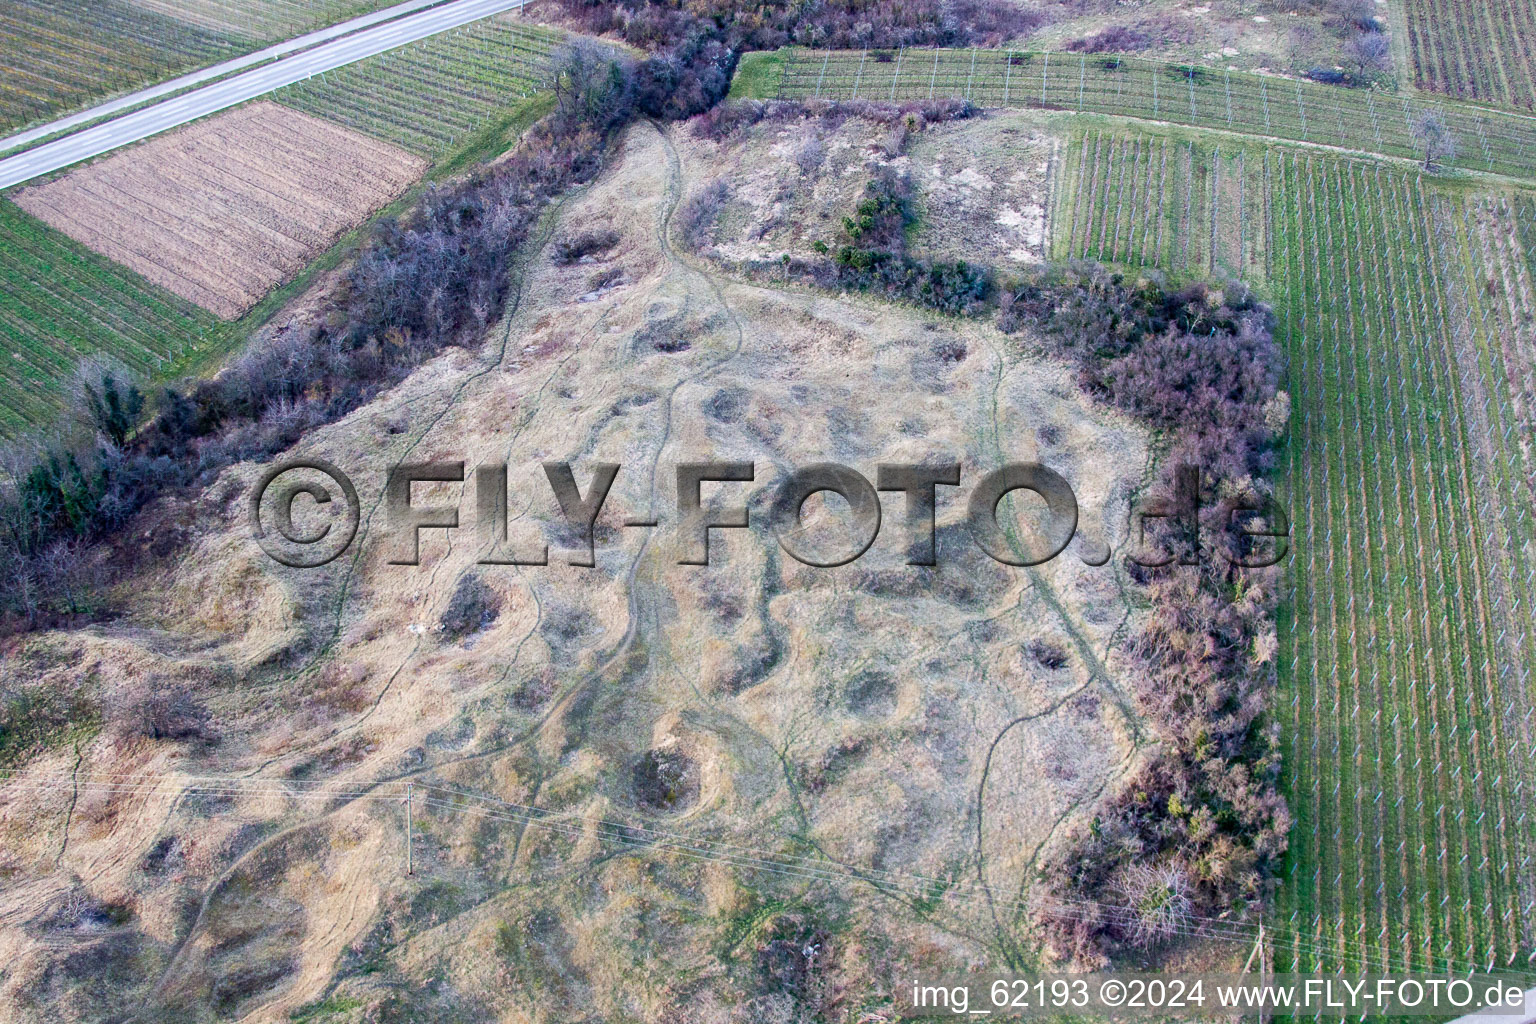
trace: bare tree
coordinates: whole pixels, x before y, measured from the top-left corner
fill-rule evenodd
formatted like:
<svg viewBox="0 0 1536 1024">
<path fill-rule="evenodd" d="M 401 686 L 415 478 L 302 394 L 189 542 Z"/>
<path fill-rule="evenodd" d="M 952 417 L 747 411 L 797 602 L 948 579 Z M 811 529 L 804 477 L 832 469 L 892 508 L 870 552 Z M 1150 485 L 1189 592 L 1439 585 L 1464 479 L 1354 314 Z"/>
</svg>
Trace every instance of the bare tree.
<svg viewBox="0 0 1536 1024">
<path fill-rule="evenodd" d="M 1335 0 L 1334 8 L 1340 19 L 1350 26 L 1367 31 L 1375 30 L 1379 27 L 1376 17 L 1376 8 L 1373 0 Z"/>
<path fill-rule="evenodd" d="M 804 142 L 796 152 L 795 159 L 797 165 L 802 173 L 808 175 L 816 171 L 824 161 L 826 154 L 826 146 L 820 138 L 811 138 Z"/>
<path fill-rule="evenodd" d="M 1384 72 L 1390 68 L 1390 45 L 1385 35 L 1377 31 L 1356 32 L 1345 43 L 1344 50 L 1346 57 L 1357 69 L 1359 74 L 1363 76 L 1373 72 Z"/>
<path fill-rule="evenodd" d="M 1455 158 L 1457 149 L 1454 137 L 1446 125 L 1443 118 L 1437 111 L 1426 109 L 1418 116 L 1413 125 L 1412 134 L 1415 141 L 1424 153 L 1424 170 L 1433 172 L 1436 160 L 1450 160 Z"/>
<path fill-rule="evenodd" d="M 1131 919 L 1126 922 L 1134 943 L 1145 946 L 1179 933 L 1187 923 L 1193 908 L 1190 892 L 1191 886 L 1182 868 L 1172 863 L 1157 865 L 1140 862 L 1129 865 L 1123 873 L 1117 888 L 1127 901 Z"/>
<path fill-rule="evenodd" d="M 148 685 L 115 703 L 112 717 L 119 733 L 126 736 L 139 736 L 157 740 L 193 740 L 203 742 L 215 742 L 218 734 L 212 725 L 212 717 L 205 705 L 186 689 L 179 687 L 158 689 L 152 680 Z"/>
</svg>

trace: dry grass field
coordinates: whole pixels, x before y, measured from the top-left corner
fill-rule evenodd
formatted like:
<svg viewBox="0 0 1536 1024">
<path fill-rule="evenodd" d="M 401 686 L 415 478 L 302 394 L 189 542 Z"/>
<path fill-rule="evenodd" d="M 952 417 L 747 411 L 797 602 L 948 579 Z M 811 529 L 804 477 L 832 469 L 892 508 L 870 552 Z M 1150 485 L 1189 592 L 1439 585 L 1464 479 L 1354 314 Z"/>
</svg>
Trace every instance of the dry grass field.
<svg viewBox="0 0 1536 1024">
<path fill-rule="evenodd" d="M 265 101 L 217 116 L 78 169 L 57 180 L 20 192 L 15 201 L 27 212 L 171 292 L 227 319 L 239 316 L 367 216 L 402 193 L 425 169 L 426 160 L 332 123 Z"/>
<path fill-rule="evenodd" d="M 576 1020 L 758 1024 L 799 1019 L 762 947 L 796 967 L 808 942 L 825 951 L 803 982 L 830 1020 L 891 1019 L 891 980 L 992 958 L 1021 933 L 1020 905 L 1041 850 L 1135 762 L 1148 733 L 1128 707 L 1125 644 L 1141 620 L 1120 598 L 1120 569 L 1084 565 L 1076 550 L 1032 571 L 991 563 L 966 535 L 963 497 L 941 488 L 937 568 L 909 567 L 899 502 L 866 556 L 839 569 L 811 570 L 784 557 L 766 526 L 765 506 L 785 468 L 832 458 L 872 475 L 876 462 L 951 456 L 965 465 L 961 493 L 1004 458 L 1041 458 L 1072 480 L 1086 535 L 1119 544 L 1149 455 L 1147 434 L 1082 396 L 1069 370 L 989 327 L 869 301 L 744 283 L 717 272 L 673 242 L 688 196 L 728 173 L 747 191 L 766 181 L 775 146 L 802 141 L 809 124 L 718 144 L 636 124 L 605 178 L 561 208 L 550 241 L 610 231 L 616 242 L 587 260 L 561 266 L 547 244 L 519 286 L 520 300 L 477 352 L 452 348 L 373 403 L 307 437 L 293 454 L 324 457 L 354 475 L 365 508 L 356 552 L 316 571 L 282 570 L 252 544 L 242 505 L 260 465 L 233 466 L 185 516 L 191 546 L 108 632 L 50 632 L 0 667 L 0 687 L 35 679 L 54 694 L 122 695 L 144 685 L 189 685 L 217 714 L 220 742 L 196 749 L 159 741 L 114 742 L 110 726 L 36 762 L 49 770 L 250 775 L 260 790 L 211 798 L 92 788 L 68 821 L 60 797 L 7 785 L 1 811 L 0 1003 L 103 1021 L 139 1004 L 156 1020 L 211 1005 L 221 1019 Z M 437 459 L 508 463 L 511 550 L 548 543 L 548 567 L 481 564 L 471 483 L 417 487 L 417 503 L 462 502 L 465 530 L 423 532 L 420 566 L 392 565 L 377 497 L 387 465 Z M 674 467 L 701 458 L 753 460 L 753 483 L 706 486 L 705 500 L 750 506 L 752 530 L 715 532 L 710 567 L 679 565 Z M 584 488 L 595 460 L 622 464 L 598 526 L 596 567 L 578 569 L 538 464 L 570 458 Z M 415 875 L 405 875 L 401 790 L 416 781 Z M 457 803 L 450 790 L 539 807 L 535 827 L 483 800 Z M 683 782 L 658 798 L 645 766 L 680 765 Z M 363 795 L 323 803 L 280 795 L 288 785 Z M 794 186 L 836 192 L 834 161 Z M 741 245 L 752 223 L 727 216 L 721 244 Z M 622 839 L 665 833 L 690 848 L 681 852 Z M 122 907 L 108 923 L 57 908 Z M 853 124 L 825 141 L 837 153 L 861 137 Z M 997 906 L 967 895 L 978 880 L 999 894 Z M 702 860 L 688 850 L 730 843 L 730 854 Z M 617 526 L 644 515 L 661 520 L 656 530 Z M 886 874 L 925 885 L 849 882 Z"/>
</svg>

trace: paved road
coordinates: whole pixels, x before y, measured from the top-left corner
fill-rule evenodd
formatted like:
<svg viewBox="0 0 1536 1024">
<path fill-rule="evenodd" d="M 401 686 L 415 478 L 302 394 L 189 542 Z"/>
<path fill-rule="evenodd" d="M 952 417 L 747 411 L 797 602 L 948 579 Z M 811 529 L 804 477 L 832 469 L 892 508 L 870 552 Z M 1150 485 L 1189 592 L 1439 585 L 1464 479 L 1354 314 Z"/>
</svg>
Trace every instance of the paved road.
<svg viewBox="0 0 1536 1024">
<path fill-rule="evenodd" d="M 402 3 L 288 40 L 261 49 L 138 91 L 78 113 L 0 140 L 0 152 L 27 145 L 46 137 L 149 101 L 272 59 L 277 58 L 444 1 L 440 0 L 408 0 Z"/>
<path fill-rule="evenodd" d="M 260 96 L 287 85 L 421 39 L 518 7 L 532 0 L 455 0 L 445 4 L 352 34 L 62 138 L 0 161 L 0 190 Z"/>
</svg>

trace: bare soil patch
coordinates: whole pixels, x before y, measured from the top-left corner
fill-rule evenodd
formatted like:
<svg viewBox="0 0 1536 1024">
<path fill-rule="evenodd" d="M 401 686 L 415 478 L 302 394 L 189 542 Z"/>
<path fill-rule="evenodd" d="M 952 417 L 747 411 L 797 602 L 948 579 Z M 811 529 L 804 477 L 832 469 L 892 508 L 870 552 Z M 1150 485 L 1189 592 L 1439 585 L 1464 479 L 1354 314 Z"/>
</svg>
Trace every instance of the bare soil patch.
<svg viewBox="0 0 1536 1024">
<path fill-rule="evenodd" d="M 258 102 L 152 140 L 21 193 L 15 200 L 22 208 L 84 244 L 188 300 L 230 320 L 239 317 L 341 236 L 405 190 L 425 169 L 425 160 L 332 123 L 267 102 Z"/>
</svg>

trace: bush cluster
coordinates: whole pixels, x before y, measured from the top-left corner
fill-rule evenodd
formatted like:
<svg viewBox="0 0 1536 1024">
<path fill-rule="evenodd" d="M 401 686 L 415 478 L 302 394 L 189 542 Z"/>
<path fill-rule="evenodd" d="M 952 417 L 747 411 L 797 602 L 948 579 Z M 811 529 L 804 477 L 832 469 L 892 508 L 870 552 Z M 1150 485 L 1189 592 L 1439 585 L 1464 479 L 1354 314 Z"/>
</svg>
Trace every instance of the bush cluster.
<svg viewBox="0 0 1536 1024">
<path fill-rule="evenodd" d="M 843 218 L 840 243 L 834 248 L 821 241 L 812 246 L 827 258 L 802 259 L 785 256 L 775 264 L 746 264 L 740 269 L 757 274 L 776 272 L 823 288 L 855 290 L 883 296 L 893 301 L 914 303 L 950 315 L 973 315 L 986 309 L 993 292 L 993 274 L 989 267 L 964 261 L 929 260 L 908 255 L 906 237 L 916 220 L 910 181 L 888 165 L 881 165 L 866 184 L 864 196 L 852 215 Z"/>
<path fill-rule="evenodd" d="M 1111 52 L 1136 52 L 1147 49 L 1153 42 L 1152 38 L 1145 32 L 1124 25 L 1114 25 L 1088 36 L 1072 40 L 1066 44 L 1065 49 L 1072 52 L 1092 53 Z"/>
<path fill-rule="evenodd" d="M 835 132 L 846 120 L 853 118 L 904 129 L 910 124 L 915 128 L 978 116 L 980 109 L 960 97 L 888 103 L 857 99 L 839 101 L 815 99 L 804 101 L 772 100 L 733 100 L 716 106 L 689 122 L 691 130 L 697 137 L 719 142 L 744 129 L 763 122 L 818 121 L 826 132 Z"/>
<path fill-rule="evenodd" d="M 1279 758 L 1276 729 L 1266 716 L 1275 690 L 1276 570 L 1238 569 L 1207 551 L 1195 564 L 1132 570 L 1151 603 L 1150 621 L 1133 645 L 1136 704 L 1158 740 L 1154 753 L 1096 812 L 1092 825 L 1069 836 L 1045 863 L 1044 896 L 1036 916 L 1055 955 L 1081 966 L 1103 966 L 1116 950 L 1176 936 L 1188 928 L 1194 915 L 1242 914 L 1265 900 L 1286 845 L 1290 814 L 1277 786 Z M 1170 292 L 1146 280 L 1132 284 L 1096 265 L 1068 265 L 1012 287 L 1003 301 L 1005 327 L 1032 322 L 1057 353 L 1075 362 L 1082 386 L 1167 436 L 1166 469 L 1148 499 L 1171 501 L 1178 495 L 1173 466 L 1185 462 L 1201 467 L 1202 503 L 1208 507 L 1237 494 L 1267 495 L 1274 444 L 1285 425 L 1285 396 L 1277 389 L 1282 359 L 1271 335 L 1271 315 L 1239 284 L 1218 290 L 1201 284 Z M 1180 538 L 1167 529 L 1155 537 L 1174 554 L 1183 554 Z"/>
<path fill-rule="evenodd" d="M 911 257 L 906 250 L 908 230 L 917 222 L 910 180 L 887 165 L 880 167 L 866 185 L 865 195 L 853 215 L 843 218 L 842 230 L 844 241 L 836 250 L 832 261 L 839 286 L 883 295 L 893 300 L 911 302 L 952 315 L 970 314 L 982 309 L 991 291 L 992 275 L 988 267 L 957 261 L 933 261 Z"/>
</svg>

